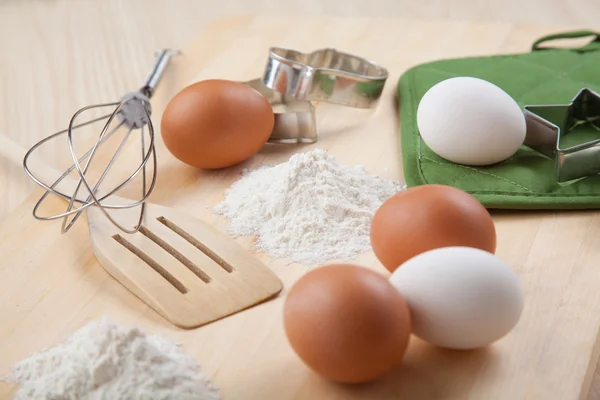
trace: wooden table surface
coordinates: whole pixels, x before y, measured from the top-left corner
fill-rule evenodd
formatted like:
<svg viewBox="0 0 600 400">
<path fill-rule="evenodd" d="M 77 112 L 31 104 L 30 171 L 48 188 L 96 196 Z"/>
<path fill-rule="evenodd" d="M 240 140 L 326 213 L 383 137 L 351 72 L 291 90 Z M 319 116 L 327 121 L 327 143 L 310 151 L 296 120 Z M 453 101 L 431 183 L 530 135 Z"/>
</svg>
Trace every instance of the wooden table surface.
<svg viewBox="0 0 600 400">
<path fill-rule="evenodd" d="M 593 1 L 532 1 L 528 2 L 506 1 L 500 10 L 498 1 L 486 7 L 475 1 L 465 1 L 462 7 L 451 8 L 442 1 L 401 2 L 370 2 L 367 6 L 357 1 L 337 2 L 289 1 L 285 9 L 280 2 L 226 2 L 218 7 L 193 1 L 134 1 L 128 2 L 59 0 L 54 2 L 36 1 L 0 1 L 0 97 L 0 130 L 26 146 L 48 134 L 63 128 L 69 115 L 82 105 L 117 98 L 144 79 L 153 50 L 166 46 L 176 46 L 189 40 L 214 16 L 253 11 L 252 7 L 265 7 L 271 14 L 290 11 L 331 15 L 417 16 L 461 20 L 486 19 L 494 22 L 479 25 L 465 21 L 465 30 L 479 26 L 482 31 L 502 33 L 498 38 L 502 50 L 526 49 L 513 32 L 542 32 L 543 28 L 514 27 L 510 21 L 553 23 L 546 30 L 558 30 L 560 26 L 599 27 L 594 16 L 600 15 L 600 3 Z M 25 199 L 33 187 L 20 170 L 0 160 L 0 184 L 3 189 L 0 199 L 0 216 L 6 215 Z M 460 25 L 423 20 L 414 23 L 425 31 L 439 32 L 439 28 Z M 595 379 L 588 399 L 600 399 L 599 379 Z M 585 218 L 574 218 L 564 226 L 577 232 L 577 223 L 584 227 Z M 474 36 L 473 43 L 464 45 L 477 49 L 477 40 Z M 432 33 L 429 38 L 433 44 L 438 36 Z M 557 228 L 546 225 L 549 230 Z"/>
<path fill-rule="evenodd" d="M 0 130 L 24 145 L 29 145 L 50 133 L 64 128 L 68 116 L 82 105 L 117 98 L 146 75 L 148 55 L 158 48 L 181 45 L 194 37 L 207 22 L 219 17 L 241 14 L 331 16 L 437 19 L 499 23 L 529 23 L 576 26 L 590 28 L 599 27 L 600 2 L 595 0 L 505 0 L 501 1 L 461 0 L 454 1 L 440 0 L 265 0 L 257 1 L 235 0 L 217 1 L 201 0 L 27 0 L 0 0 Z M 19 170 L 0 159 L 0 217 L 5 215 L 23 201 L 35 186 Z"/>
</svg>

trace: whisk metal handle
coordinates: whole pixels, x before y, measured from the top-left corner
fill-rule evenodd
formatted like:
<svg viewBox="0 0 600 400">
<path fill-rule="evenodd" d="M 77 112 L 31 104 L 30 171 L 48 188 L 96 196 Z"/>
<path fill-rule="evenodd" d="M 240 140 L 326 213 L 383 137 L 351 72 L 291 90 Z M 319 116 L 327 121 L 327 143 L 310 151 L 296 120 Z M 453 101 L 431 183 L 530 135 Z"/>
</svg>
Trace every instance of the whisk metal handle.
<svg viewBox="0 0 600 400">
<path fill-rule="evenodd" d="M 140 90 L 140 92 L 149 98 L 153 95 L 155 90 L 161 79 L 173 55 L 177 55 L 178 51 L 171 49 L 163 49 L 157 53 L 157 59 L 151 72 L 146 81 Z"/>
</svg>

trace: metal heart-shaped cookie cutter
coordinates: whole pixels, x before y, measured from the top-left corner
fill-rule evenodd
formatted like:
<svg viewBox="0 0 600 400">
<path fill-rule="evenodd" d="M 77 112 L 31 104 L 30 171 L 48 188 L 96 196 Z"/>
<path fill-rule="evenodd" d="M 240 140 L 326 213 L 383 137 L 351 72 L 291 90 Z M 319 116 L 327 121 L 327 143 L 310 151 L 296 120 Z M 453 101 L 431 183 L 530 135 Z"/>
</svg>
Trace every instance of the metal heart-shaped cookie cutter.
<svg viewBox="0 0 600 400">
<path fill-rule="evenodd" d="M 267 142 L 274 143 L 290 144 L 301 143 L 313 143 L 317 141 L 317 134 L 315 108 L 311 102 L 299 100 L 292 96 L 284 95 L 268 88 L 263 83 L 261 78 L 245 82 L 245 83 L 263 95 L 269 102 L 273 108 L 275 119 L 275 124 L 272 132 Z"/>
<path fill-rule="evenodd" d="M 570 104 L 530 105 L 523 107 L 527 126 L 527 133 L 524 144 L 534 150 L 554 160 L 556 180 L 561 183 L 588 176 L 600 174 L 600 94 L 584 87 L 573 99 Z M 561 140 L 576 128 L 585 124 L 592 127 L 598 134 L 593 134 L 587 142 L 568 147 L 561 147 Z"/>
<path fill-rule="evenodd" d="M 385 68 L 369 60 L 329 48 L 320 49 L 310 53 L 304 53 L 284 48 L 272 47 L 269 51 L 269 56 L 262 78 L 245 82 L 265 96 L 273 106 L 275 115 L 275 127 L 269 141 L 271 143 L 313 143 L 317 141 L 317 132 L 314 101 L 331 103 L 354 108 L 376 108 L 389 74 Z"/>
</svg>

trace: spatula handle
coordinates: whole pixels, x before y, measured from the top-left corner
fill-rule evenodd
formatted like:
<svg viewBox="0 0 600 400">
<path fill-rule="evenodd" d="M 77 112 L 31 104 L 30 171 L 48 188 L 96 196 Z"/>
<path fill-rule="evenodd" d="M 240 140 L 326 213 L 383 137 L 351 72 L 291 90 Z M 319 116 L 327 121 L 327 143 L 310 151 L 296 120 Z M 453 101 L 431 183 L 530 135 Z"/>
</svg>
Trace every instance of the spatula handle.
<svg viewBox="0 0 600 400">
<path fill-rule="evenodd" d="M 0 154 L 11 162 L 16 166 L 22 165 L 23 160 L 26 150 L 3 133 L 0 133 Z"/>
<path fill-rule="evenodd" d="M 0 155 L 7 159 L 16 166 L 23 167 L 23 160 L 27 150 L 13 140 L 5 134 L 0 132 Z M 49 185 L 54 182 L 63 174 L 50 165 L 37 157 L 30 157 L 29 162 L 31 169 L 35 171 L 35 175 L 43 182 Z M 59 185 L 60 191 L 73 192 L 77 184 L 75 179 L 68 176 L 63 179 Z"/>
</svg>

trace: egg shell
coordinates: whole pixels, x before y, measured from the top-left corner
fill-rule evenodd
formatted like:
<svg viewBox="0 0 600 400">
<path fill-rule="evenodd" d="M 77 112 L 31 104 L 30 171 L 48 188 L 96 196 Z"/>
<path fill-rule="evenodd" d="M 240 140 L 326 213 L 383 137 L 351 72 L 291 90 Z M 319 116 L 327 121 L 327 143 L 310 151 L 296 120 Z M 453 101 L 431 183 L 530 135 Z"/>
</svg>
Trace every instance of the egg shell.
<svg viewBox="0 0 600 400">
<path fill-rule="evenodd" d="M 463 350 L 483 347 L 496 341 L 511 331 L 519 320 L 524 306 L 524 293 L 518 277 L 508 265 L 496 256 L 482 250 L 465 247 L 450 247 L 432 250 L 421 254 L 408 261 L 391 275 L 390 281 L 404 297 L 410 308 L 414 334 L 424 340 L 440 347 Z"/>
<path fill-rule="evenodd" d="M 317 268 L 309 272 L 297 281 L 290 290 L 284 303 L 284 325 L 286 334 L 290 344 L 301 360 L 314 371 L 329 380 L 347 383 L 357 383 L 370 381 L 385 374 L 401 361 L 408 345 L 410 334 L 410 315 L 405 301 L 384 276 L 374 271 L 359 266 L 339 264 Z"/>
<path fill-rule="evenodd" d="M 526 131 L 526 121 L 521 108 L 517 102 L 501 88 L 487 81 L 472 77 L 455 77 L 439 82 L 428 90 L 420 101 L 417 112 L 417 123 L 420 135 L 429 148 L 441 157 L 455 163 L 476 166 L 495 164 L 505 160 L 515 153 L 524 142 Z"/>
<path fill-rule="evenodd" d="M 452 246 L 464 246 L 478 248 L 493 253 L 496 249 L 496 233 L 493 220 L 486 208 L 473 196 L 462 190 L 447 185 L 420 185 L 400 192 L 385 201 L 374 215 L 371 225 L 370 237 L 374 253 L 385 267 L 392 272 L 407 260 L 423 252 L 437 248 Z"/>
<path fill-rule="evenodd" d="M 235 165 L 249 158 L 261 149 L 271 135 L 274 125 L 274 117 L 273 110 L 268 100 L 257 91 L 243 83 L 217 79 L 197 82 L 185 88 L 170 101 L 165 110 L 161 122 L 161 134 L 166 147 L 179 160 L 189 165 L 200 168 L 215 169 Z"/>
</svg>

